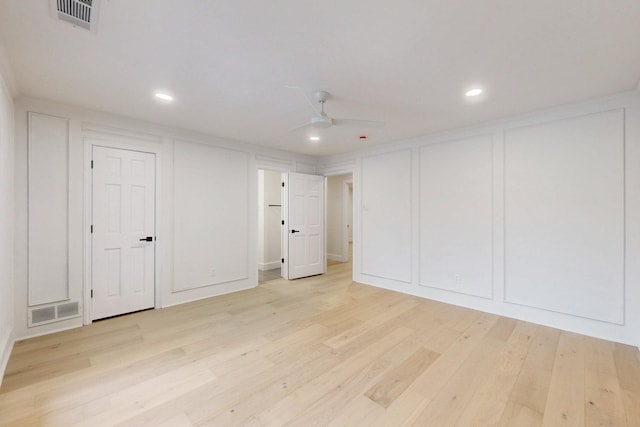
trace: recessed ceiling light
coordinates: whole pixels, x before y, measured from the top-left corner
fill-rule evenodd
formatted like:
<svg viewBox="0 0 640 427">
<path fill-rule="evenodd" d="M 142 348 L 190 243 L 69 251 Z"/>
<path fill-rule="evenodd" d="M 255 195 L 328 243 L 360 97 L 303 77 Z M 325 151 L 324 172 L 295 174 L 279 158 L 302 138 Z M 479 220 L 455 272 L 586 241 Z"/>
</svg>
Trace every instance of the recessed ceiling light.
<svg viewBox="0 0 640 427">
<path fill-rule="evenodd" d="M 480 95 L 483 91 L 482 89 L 478 88 L 474 88 L 469 90 L 464 94 L 468 97 L 472 97 Z"/>
<path fill-rule="evenodd" d="M 320 139 L 320 137 L 316 136 L 311 136 L 309 139 L 312 141 L 319 141 Z"/>
<path fill-rule="evenodd" d="M 161 92 L 156 92 L 155 95 L 155 97 L 161 100 L 166 101 L 173 101 L 173 97 L 171 95 Z"/>
</svg>

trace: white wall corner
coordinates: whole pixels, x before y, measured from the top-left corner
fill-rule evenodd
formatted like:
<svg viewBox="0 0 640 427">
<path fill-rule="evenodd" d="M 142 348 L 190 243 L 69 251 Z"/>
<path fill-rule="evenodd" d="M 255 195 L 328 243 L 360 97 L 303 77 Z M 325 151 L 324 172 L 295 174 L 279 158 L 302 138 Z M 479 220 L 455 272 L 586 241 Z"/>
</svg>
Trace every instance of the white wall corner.
<svg viewBox="0 0 640 427">
<path fill-rule="evenodd" d="M 344 262 L 343 256 L 339 254 L 337 254 L 327 253 L 327 258 L 328 260 L 340 262 Z"/>
<path fill-rule="evenodd" d="M 15 340 L 13 338 L 12 328 L 7 328 L 7 329 L 3 337 L 0 337 L 0 387 L 1 387 L 4 376 L 9 359 L 14 345 Z"/>
<path fill-rule="evenodd" d="M 8 56 L 6 50 L 3 45 L 0 44 L 0 74 L 2 77 L 0 80 L 3 80 L 6 87 L 8 91 L 12 98 L 14 98 L 19 95 L 18 87 L 17 82 L 15 79 L 15 75 L 12 70 L 12 68 L 8 60 Z"/>
</svg>

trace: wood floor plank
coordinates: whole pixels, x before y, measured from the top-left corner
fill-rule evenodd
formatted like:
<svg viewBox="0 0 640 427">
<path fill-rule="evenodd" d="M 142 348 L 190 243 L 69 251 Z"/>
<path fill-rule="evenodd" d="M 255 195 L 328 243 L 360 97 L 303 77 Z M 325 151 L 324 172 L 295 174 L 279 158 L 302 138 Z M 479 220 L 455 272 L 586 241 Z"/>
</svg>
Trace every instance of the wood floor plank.
<svg viewBox="0 0 640 427">
<path fill-rule="evenodd" d="M 508 339 L 504 349 L 498 356 L 495 367 L 491 371 L 495 373 L 488 378 L 477 390 L 457 421 L 461 425 L 497 425 L 507 403 L 510 394 L 529 350 L 536 327 L 530 324 L 520 322 L 512 328 L 508 327 L 496 332 L 493 338 Z M 512 330 L 511 336 L 506 335 L 506 330 Z"/>
<path fill-rule="evenodd" d="M 601 340 L 591 339 L 585 341 L 585 426 L 627 426 L 624 406 L 624 397 L 618 381 L 613 353 L 614 347 L 613 343 Z"/>
<path fill-rule="evenodd" d="M 481 345 L 486 335 L 498 319 L 496 315 L 484 314 L 464 331 L 460 332 L 444 326 L 436 336 L 446 333 L 452 335 L 447 341 L 452 342 L 431 365 L 408 387 L 406 391 L 391 404 L 383 417 L 369 417 L 364 420 L 367 425 L 378 426 L 388 426 L 397 422 L 398 411 L 394 410 L 397 407 L 404 408 L 408 407 L 407 400 L 411 401 L 413 410 L 404 414 L 403 425 L 412 425 L 420 415 L 445 386 L 462 365 Z M 417 393 L 423 398 L 417 403 L 415 399 Z"/>
<path fill-rule="evenodd" d="M 624 407 L 626 414 L 627 423 L 629 426 L 640 425 L 640 392 L 640 355 L 637 348 L 628 345 L 620 344 L 614 344 L 613 356 L 617 374 L 617 379 L 622 390 Z"/>
<path fill-rule="evenodd" d="M 558 330 L 541 326 L 537 328 L 524 363 L 518 375 L 498 424 L 502 426 L 524 425 L 529 426 L 534 425 L 539 426 L 542 422 L 545 406 L 547 401 L 548 391 L 560 334 Z"/>
<path fill-rule="evenodd" d="M 584 398 L 585 394 L 584 373 L 584 336 L 563 332 L 560 336 L 551 378 L 548 395 L 542 422 L 542 426 L 557 426 L 561 425 L 572 426 L 583 426 L 585 422 Z"/>
<path fill-rule="evenodd" d="M 361 395 L 352 400 L 341 409 L 335 413 L 333 418 L 326 426 L 333 427 L 360 426 L 367 426 L 366 418 L 380 418 L 385 412 L 383 408 L 363 395 Z"/>
<path fill-rule="evenodd" d="M 499 319 L 497 321 L 459 368 L 453 374 L 428 404 L 413 424 L 417 426 L 437 425 L 441 426 L 457 424 L 459 418 L 479 387 L 490 378 L 495 375 L 495 367 L 498 363 L 502 351 L 506 344 L 503 338 L 504 323 Z"/>
<path fill-rule="evenodd" d="M 159 310 L 152 310 L 97 322 L 87 327 L 16 342 L 0 392 L 0 426 L 82 425 L 107 426 L 295 425 L 368 426 L 447 425 L 496 426 L 585 425 L 640 426 L 640 356 L 637 348 L 605 341 L 351 282 L 351 264 L 333 263 L 325 275 L 290 282 L 282 279 L 266 282 L 254 289 Z"/>
<path fill-rule="evenodd" d="M 387 373 L 381 380 L 368 390 L 365 394 L 369 398 L 383 407 L 388 408 L 408 387 L 413 382 L 417 376 L 421 375 L 440 355 L 425 348 L 420 348 L 407 359 Z"/>
<path fill-rule="evenodd" d="M 273 363 L 258 355 L 248 359 L 243 359 L 243 367 L 219 376 L 217 379 L 186 393 L 179 397 L 142 412 L 117 425 L 122 426 L 147 426 L 154 427 L 168 419 L 183 414 L 191 421 L 187 414 L 190 409 L 199 405 L 207 405 L 215 398 L 226 393 L 235 393 L 239 390 L 247 391 L 252 390 L 248 384 L 255 385 L 257 378 L 267 377 L 274 367 Z M 327 354 L 320 351 L 314 354 Z"/>
<path fill-rule="evenodd" d="M 184 413 L 180 413 L 176 415 L 159 424 L 155 425 L 158 427 L 193 427 L 193 425 L 188 418 Z"/>
<path fill-rule="evenodd" d="M 320 367 L 319 374 L 298 386 L 293 382 L 287 381 L 288 390 L 286 392 L 276 389 L 275 393 L 280 393 L 282 397 L 269 406 L 267 410 L 261 412 L 258 417 L 261 422 L 266 425 L 282 425 L 307 409 L 319 398 L 325 395 L 353 376 L 357 376 L 359 372 L 369 369 L 369 365 L 377 358 L 412 334 L 412 329 L 400 326 L 370 342 L 366 347 L 349 353 L 335 353 L 330 357 L 316 363 L 314 368 Z M 273 393 L 262 393 L 254 399 L 259 401 L 261 405 L 273 397 Z M 224 413 L 227 417 L 215 419 L 221 425 L 237 423 L 228 416 L 232 413 Z"/>
</svg>

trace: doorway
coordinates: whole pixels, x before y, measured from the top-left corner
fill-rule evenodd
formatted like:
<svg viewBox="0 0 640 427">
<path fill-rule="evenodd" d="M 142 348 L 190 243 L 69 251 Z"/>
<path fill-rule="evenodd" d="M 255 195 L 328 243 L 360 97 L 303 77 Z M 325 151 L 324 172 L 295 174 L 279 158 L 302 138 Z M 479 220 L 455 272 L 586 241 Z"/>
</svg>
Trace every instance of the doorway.
<svg viewBox="0 0 640 427">
<path fill-rule="evenodd" d="M 259 169 L 258 172 L 258 281 L 260 283 L 281 278 L 281 216 L 282 212 L 281 199 L 281 185 L 282 181 L 281 172 Z"/>
<path fill-rule="evenodd" d="M 349 173 L 341 175 L 331 176 L 327 178 L 327 259 L 331 262 L 336 263 L 344 263 L 351 262 L 352 258 L 353 224 L 353 175 Z"/>
</svg>

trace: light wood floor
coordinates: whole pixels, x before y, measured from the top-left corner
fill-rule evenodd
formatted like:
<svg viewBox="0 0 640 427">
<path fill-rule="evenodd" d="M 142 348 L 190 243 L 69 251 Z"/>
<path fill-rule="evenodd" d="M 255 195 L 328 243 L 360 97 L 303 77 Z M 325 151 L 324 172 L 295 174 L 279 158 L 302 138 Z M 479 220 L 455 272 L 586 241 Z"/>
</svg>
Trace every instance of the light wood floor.
<svg viewBox="0 0 640 427">
<path fill-rule="evenodd" d="M 281 278 L 281 271 L 280 267 L 275 269 L 265 271 L 261 270 L 258 271 L 259 280 L 259 284 L 280 278 Z"/>
<path fill-rule="evenodd" d="M 635 348 L 362 285 L 351 283 L 350 264 L 334 264 L 327 275 L 290 282 L 275 280 L 251 290 L 160 310 L 150 311 L 104 321 L 82 328 L 16 343 L 0 393 L 0 425 L 102 426 L 109 425 L 189 426 L 194 425 L 271 425 L 396 426 L 499 425 L 510 426 L 603 425 L 640 426 L 640 358 Z"/>
</svg>

